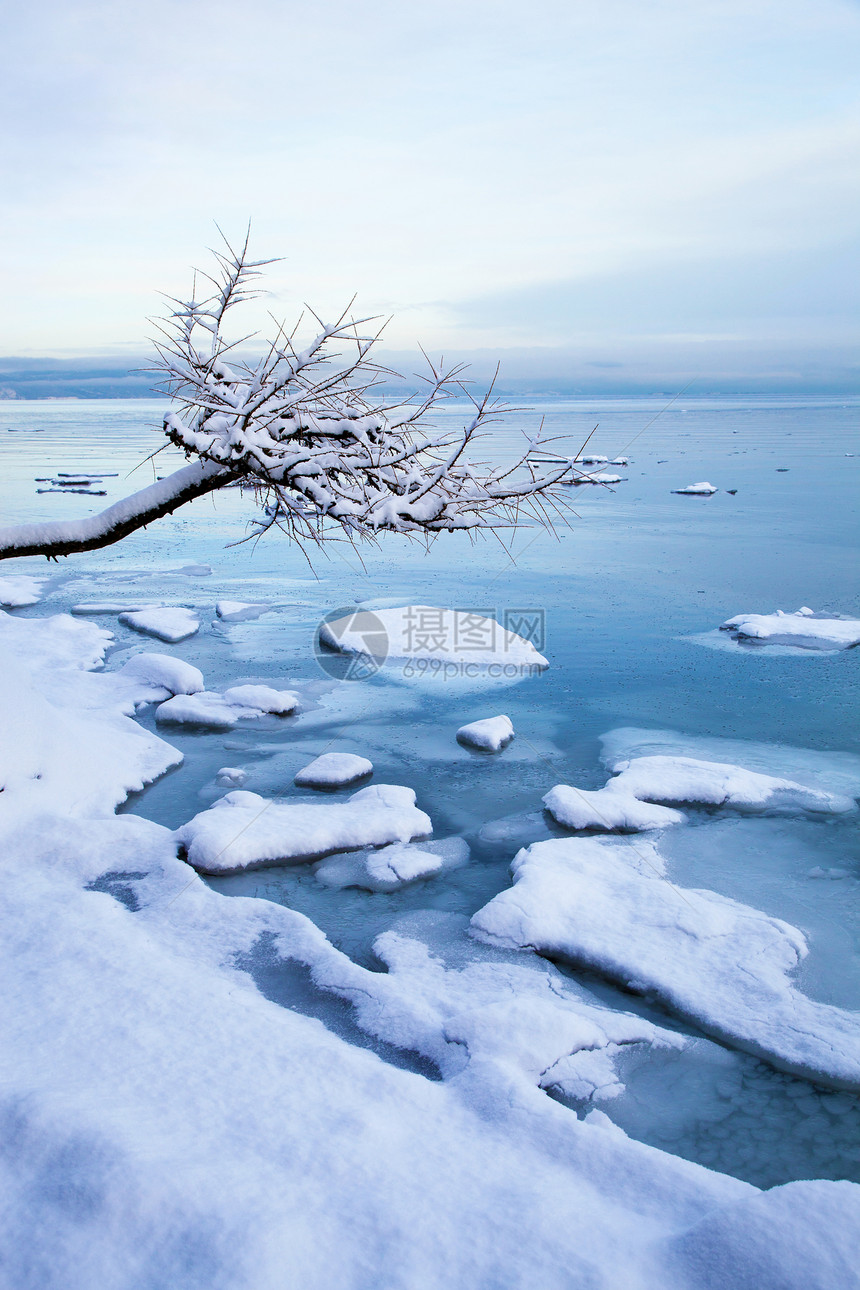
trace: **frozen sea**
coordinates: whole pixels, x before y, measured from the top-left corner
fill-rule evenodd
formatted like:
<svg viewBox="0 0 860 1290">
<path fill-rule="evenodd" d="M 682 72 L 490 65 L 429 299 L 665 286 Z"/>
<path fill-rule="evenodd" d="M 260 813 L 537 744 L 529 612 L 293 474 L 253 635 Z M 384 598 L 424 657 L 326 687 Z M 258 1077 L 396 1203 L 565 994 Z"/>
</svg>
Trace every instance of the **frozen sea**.
<svg viewBox="0 0 860 1290">
<path fill-rule="evenodd" d="M 692 741 L 727 739 L 826 753 L 860 754 L 857 700 L 860 650 L 822 653 L 734 645 L 716 627 L 734 613 L 798 609 L 860 618 L 857 552 L 860 536 L 860 400 L 816 398 L 694 399 L 684 396 L 666 409 L 666 399 L 546 399 L 496 427 L 485 446 L 486 458 L 499 461 L 521 449 L 521 428 L 564 437 L 558 448 L 572 454 L 597 424 L 588 452 L 631 458 L 619 485 L 558 490 L 573 510 L 554 533 L 532 528 L 476 543 L 445 534 L 427 550 L 392 537 L 360 550 L 334 542 L 308 560 L 280 535 L 242 543 L 254 503 L 235 488 L 201 500 L 116 546 L 49 565 L 33 559 L 5 562 L 0 574 L 33 573 L 49 577 L 42 602 L 14 613 L 35 618 L 89 601 L 187 606 L 200 612 L 201 632 L 175 646 L 151 641 L 106 614 L 94 619 L 117 634 L 109 667 L 142 648 L 173 654 L 202 668 L 209 689 L 253 681 L 301 691 L 301 715 L 242 723 L 229 732 L 159 731 L 186 756 L 182 766 L 127 803 L 126 809 L 175 828 L 222 794 L 214 775 L 223 765 L 245 768 L 249 790 L 290 801 L 294 773 L 323 751 L 356 753 L 374 761 L 374 781 L 412 786 L 438 837 L 462 834 L 474 845 L 471 864 L 389 894 L 324 888 L 307 865 L 211 879 L 219 891 L 280 901 L 309 915 L 339 947 L 366 966 L 378 966 L 370 946 L 381 930 L 434 919 L 440 944 L 509 883 L 515 843 L 476 837 L 489 821 L 540 812 L 542 795 L 559 782 L 597 789 L 605 783 L 598 736 L 619 726 L 672 731 Z M 856 1097 L 822 1090 L 708 1039 L 645 999 L 583 974 L 605 1001 L 697 1037 L 684 1051 L 655 1053 L 622 1071 L 628 1090 L 602 1108 L 632 1136 L 764 1187 L 798 1178 L 860 1178 L 860 1108 Z M 856 817 L 744 816 L 687 807 L 690 823 L 663 838 L 673 882 L 725 894 L 802 928 L 811 945 L 796 982 L 813 999 L 860 1011 L 860 869 Z M 4 523 L 85 516 L 182 463 L 172 448 L 158 454 L 162 404 L 141 400 L 0 403 L 0 511 Z M 320 619 L 361 602 L 376 600 L 462 609 L 536 624 L 550 669 L 510 687 L 483 689 L 451 677 L 418 684 L 386 669 L 366 680 L 344 680 L 318 664 L 313 643 Z M 358 1042 L 370 1043 L 339 1004 L 261 960 L 249 964 L 263 990 Z M 512 718 L 517 738 L 502 754 L 490 757 L 457 745 L 459 726 L 500 712 Z M 51 491 L 48 481 L 76 471 L 104 474 L 104 498 Z M 215 602 L 224 599 L 272 606 L 257 619 L 229 623 L 215 618 Z M 712 497 L 678 496 L 672 491 L 703 479 L 719 487 Z M 451 404 L 438 421 L 452 424 L 464 412 Z M 563 832 L 539 819 L 543 837 Z"/>
</svg>

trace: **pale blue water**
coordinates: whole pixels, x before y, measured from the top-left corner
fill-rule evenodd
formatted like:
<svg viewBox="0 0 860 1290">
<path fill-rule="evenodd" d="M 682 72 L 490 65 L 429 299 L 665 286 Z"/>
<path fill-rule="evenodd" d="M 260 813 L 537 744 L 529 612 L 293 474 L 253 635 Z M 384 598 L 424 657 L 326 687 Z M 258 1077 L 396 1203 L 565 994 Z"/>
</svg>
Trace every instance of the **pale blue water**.
<svg viewBox="0 0 860 1290">
<path fill-rule="evenodd" d="M 860 617 L 857 559 L 860 500 L 860 399 L 693 400 L 685 397 L 661 413 L 665 400 L 553 400 L 518 418 L 516 424 L 569 436 L 565 451 L 573 451 L 599 421 L 588 451 L 632 458 L 617 488 L 563 490 L 578 516 L 554 536 L 533 529 L 515 535 L 513 562 L 494 540 L 474 544 L 445 534 L 428 552 L 394 538 L 361 551 L 333 544 L 311 572 L 301 553 L 278 536 L 236 547 L 251 510 L 237 489 L 199 501 L 114 548 L 72 557 L 56 566 L 35 560 L 5 562 L 0 573 L 45 572 L 53 578 L 43 603 L 17 613 L 39 616 L 84 600 L 121 597 L 195 606 L 204 621 L 199 635 L 174 647 L 149 642 L 106 617 L 121 650 L 153 647 L 201 665 L 210 688 L 247 679 L 303 688 L 307 711 L 295 719 L 264 719 L 226 734 L 170 733 L 186 763 L 129 804 L 129 809 L 174 827 L 221 793 L 212 778 L 222 765 L 245 765 L 253 791 L 290 794 L 294 771 L 325 747 L 370 755 L 377 781 L 413 785 L 438 834 L 474 832 L 496 817 L 539 810 L 542 793 L 562 780 L 596 788 L 606 780 L 598 759 L 600 732 L 625 724 L 822 750 L 860 752 L 857 713 L 860 650 L 814 655 L 711 649 L 690 640 L 737 613 L 800 607 Z M 631 1072 L 626 1096 L 604 1108 L 633 1135 L 765 1184 L 795 1176 L 860 1177 L 860 1112 L 739 1055 L 704 1041 L 689 1054 Z M 814 997 L 860 1009 L 860 873 L 854 820 L 724 820 L 679 833 L 670 845 L 671 875 L 679 883 L 716 889 L 804 927 L 812 945 L 801 983 Z M 372 596 L 461 608 L 543 611 L 549 672 L 514 687 L 481 694 L 442 684 L 424 690 L 393 684 L 384 674 L 366 683 L 334 683 L 315 663 L 312 638 L 322 615 Z M 85 515 L 153 479 L 152 463 L 123 477 L 159 444 L 160 403 L 107 401 L 0 403 L 0 512 L 4 522 Z M 305 866 L 213 881 L 221 891 L 263 895 L 306 911 L 347 953 L 370 964 L 373 937 L 401 917 L 432 908 L 465 918 L 508 883 L 509 848 L 485 845 L 467 868 L 388 896 L 323 890 Z M 498 712 L 510 714 L 519 737 L 503 756 L 487 759 L 457 747 L 452 734 L 465 721 Z M 77 470 L 121 472 L 103 483 L 108 497 L 37 495 L 34 477 Z M 256 621 L 228 625 L 212 621 L 218 598 L 272 601 L 278 608 Z M 497 428 L 486 455 L 498 459 L 517 450 L 521 440 L 513 424 Z M 675 497 L 671 489 L 707 479 L 722 489 L 713 498 Z M 813 866 L 848 869 L 844 880 L 817 882 L 806 876 Z M 646 1010 L 646 1005 L 592 981 L 613 1005 Z M 159 474 L 181 463 L 172 449 L 155 459 Z M 212 576 L 179 574 L 181 565 L 210 563 Z"/>
</svg>

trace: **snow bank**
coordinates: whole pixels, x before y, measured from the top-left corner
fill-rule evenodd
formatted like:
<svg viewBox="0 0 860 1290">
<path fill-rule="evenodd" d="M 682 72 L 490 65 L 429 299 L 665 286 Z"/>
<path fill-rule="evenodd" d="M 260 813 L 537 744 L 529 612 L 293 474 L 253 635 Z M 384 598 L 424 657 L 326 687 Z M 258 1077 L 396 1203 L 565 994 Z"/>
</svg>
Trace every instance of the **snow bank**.
<svg viewBox="0 0 860 1290">
<path fill-rule="evenodd" d="M 204 690 L 204 680 L 202 672 L 192 665 L 173 656 L 145 652 L 132 656 L 115 675 L 125 680 L 139 681 L 174 695 L 192 695 Z"/>
<path fill-rule="evenodd" d="M 682 495 L 697 495 L 708 496 L 714 494 L 719 489 L 706 481 L 688 485 L 683 488 L 672 490 L 675 494 Z"/>
<path fill-rule="evenodd" d="M 642 831 L 657 829 L 685 822 L 684 814 L 670 808 L 641 801 L 633 794 L 614 787 L 615 780 L 601 790 L 591 791 L 564 785 L 555 786 L 542 800 L 547 809 L 557 822 L 567 828 L 578 830 L 585 829 Z"/>
<path fill-rule="evenodd" d="M 456 738 L 461 743 L 480 750 L 494 753 L 503 749 L 514 738 L 514 729 L 510 718 L 504 715 L 478 720 L 458 728 Z"/>
<path fill-rule="evenodd" d="M 415 806 L 415 791 L 401 786 L 375 785 L 360 790 L 343 803 L 277 803 L 246 791 L 231 792 L 180 828 L 176 836 L 194 867 L 205 873 L 224 873 L 276 864 L 298 864 L 337 851 L 408 841 L 432 833 L 430 818 Z"/>
<path fill-rule="evenodd" d="M 372 851 L 366 851 L 330 856 L 315 865 L 314 876 L 324 886 L 335 889 L 355 887 L 377 892 L 388 892 L 396 890 L 412 882 L 460 867 L 469 861 L 469 846 L 460 836 L 434 841 L 422 841 L 419 845 L 398 843 Z"/>
<path fill-rule="evenodd" d="M 373 763 L 366 758 L 346 753 L 324 753 L 316 758 L 297 773 L 293 780 L 297 786 L 323 789 L 345 787 L 365 778 L 373 773 Z"/>
<path fill-rule="evenodd" d="M 47 579 L 28 575 L 5 575 L 0 577 L 0 607 L 7 608 L 23 607 L 35 604 L 41 599 L 42 588 Z"/>
<path fill-rule="evenodd" d="M 237 622 L 256 619 L 271 609 L 271 605 L 257 602 L 243 602 L 228 600 L 218 600 L 215 607 L 217 617 L 226 622 Z"/>
<path fill-rule="evenodd" d="M 278 691 L 263 685 L 243 685 L 226 689 L 223 694 L 205 691 L 195 692 L 187 691 L 159 705 L 155 714 L 157 723 L 180 725 L 187 724 L 207 727 L 213 729 L 231 729 L 241 719 L 258 718 L 265 714 L 288 715 L 294 711 L 300 699 L 293 691 Z"/>
<path fill-rule="evenodd" d="M 379 664 L 397 664 L 405 676 L 436 675 L 467 678 L 481 672 L 500 679 L 530 675 L 549 667 L 548 662 L 527 639 L 505 628 L 495 620 L 476 613 L 422 605 L 363 610 L 321 625 L 320 640 L 325 647 L 349 655 L 367 656 Z"/>
<path fill-rule="evenodd" d="M 770 615 L 754 614 L 739 614 L 721 623 L 721 630 L 731 632 L 736 639 L 760 641 L 766 644 L 788 645 L 811 649 L 836 650 L 849 648 L 860 644 L 860 620 L 812 617 L 812 612 L 805 607 L 791 614 L 780 611 Z"/>
<path fill-rule="evenodd" d="M 794 988 L 788 977 L 807 952 L 803 933 L 787 923 L 712 892 L 678 888 L 660 876 L 662 859 L 650 843 L 632 845 L 612 839 L 580 838 L 540 842 L 519 853 L 512 865 L 514 887 L 499 894 L 472 918 L 475 932 L 505 946 L 533 949 L 595 970 L 627 987 L 654 996 L 665 1006 L 692 1020 L 707 1033 L 769 1061 L 781 1069 L 838 1088 L 860 1091 L 860 1014 L 811 1001 Z"/>
<path fill-rule="evenodd" d="M 432 952 L 423 937 L 392 930 L 373 944 L 388 972 L 368 971 L 337 950 L 305 916 L 267 900 L 224 898 L 177 860 L 173 834 L 133 815 L 94 819 L 140 770 L 140 748 L 176 754 L 117 710 L 132 702 L 133 678 L 85 671 L 111 637 L 90 623 L 16 620 L 0 614 L 1 677 L 19 718 L 0 723 L 0 750 L 14 771 L 0 798 L 4 917 L 0 922 L 0 1020 L 4 1041 L 1 1261 L 11 1284 L 57 1290 L 132 1290 L 143 1285 L 197 1290 L 282 1290 L 283 1286 L 375 1290 L 382 1268 L 406 1287 L 519 1286 L 705 1290 L 719 1271 L 721 1290 L 745 1290 L 795 1282 L 808 1290 L 852 1287 L 860 1188 L 813 1183 L 758 1193 L 756 1189 L 630 1140 L 593 1112 L 585 1123 L 541 1090 L 597 1102 L 620 1090 L 615 1058 L 633 1045 L 671 1048 L 687 1041 L 643 1019 L 603 1007 L 582 987 L 539 958 L 485 948 L 443 926 Z M 401 1049 L 433 1060 L 444 1079 L 437 1083 L 395 1065 Z M 387 1058 L 346 1041 L 358 1025 Z"/>
<path fill-rule="evenodd" d="M 135 630 L 170 643 L 176 643 L 193 635 L 199 630 L 200 621 L 190 609 L 178 607 L 168 608 L 150 608 L 138 611 L 124 612 L 119 615 L 119 621 Z"/>
<path fill-rule="evenodd" d="M 128 718 L 138 704 L 169 692 L 146 679 L 88 671 L 100 665 L 111 634 L 92 624 L 61 615 L 39 620 L 16 619 L 0 610 L 0 819 L 31 811 L 56 811 L 74 817 L 107 815 L 133 791 L 137 791 L 183 759 L 178 752 Z"/>
</svg>

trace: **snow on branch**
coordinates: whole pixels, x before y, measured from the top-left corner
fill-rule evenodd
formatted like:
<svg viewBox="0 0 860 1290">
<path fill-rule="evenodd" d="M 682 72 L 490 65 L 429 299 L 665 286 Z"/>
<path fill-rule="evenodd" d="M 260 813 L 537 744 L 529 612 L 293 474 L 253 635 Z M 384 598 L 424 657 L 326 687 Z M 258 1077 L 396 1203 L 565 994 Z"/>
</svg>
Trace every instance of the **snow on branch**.
<svg viewBox="0 0 860 1290">
<path fill-rule="evenodd" d="M 52 556 L 109 544 L 197 495 L 237 481 L 253 491 L 261 507 L 260 518 L 251 523 L 250 538 L 279 527 L 300 543 L 319 542 L 338 530 L 352 541 L 387 531 L 414 536 L 515 526 L 527 518 L 548 524 L 547 506 L 559 507 L 548 491 L 576 467 L 564 459 L 547 472 L 532 459 L 542 440 L 528 437 L 521 457 L 503 468 L 481 470 L 467 460 L 468 451 L 491 420 L 507 410 L 491 394 L 474 399 L 459 367 L 447 369 L 429 361 L 423 396 L 394 402 L 379 395 L 384 381 L 395 374 L 373 362 L 372 351 L 379 337 L 372 319 L 353 319 L 346 310 L 334 323 L 318 323 L 316 335 L 300 349 L 295 334 L 278 325 L 257 359 L 237 358 L 236 349 L 259 338 L 227 330 L 236 309 L 258 295 L 257 280 L 268 262 L 249 259 L 247 238 L 240 250 L 216 250 L 214 273 L 195 275 L 194 299 L 171 299 L 168 317 L 161 322 L 154 369 L 175 407 L 164 416 L 164 434 L 195 463 L 88 520 L 23 526 L 0 531 L 0 557 L 37 553 Z M 429 433 L 424 429 L 433 410 L 445 399 L 465 396 L 473 404 L 467 424 L 454 434 Z"/>
</svg>

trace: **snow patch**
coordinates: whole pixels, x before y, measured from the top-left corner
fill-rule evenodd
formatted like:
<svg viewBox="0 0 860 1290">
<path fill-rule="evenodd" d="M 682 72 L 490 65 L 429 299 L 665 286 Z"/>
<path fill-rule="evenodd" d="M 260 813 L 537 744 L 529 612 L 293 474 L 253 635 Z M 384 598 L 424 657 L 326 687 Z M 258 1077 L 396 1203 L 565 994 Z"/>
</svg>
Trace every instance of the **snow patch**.
<svg viewBox="0 0 860 1290">
<path fill-rule="evenodd" d="M 414 790 L 401 786 L 375 785 L 357 791 L 345 803 L 278 803 L 247 791 L 233 791 L 181 827 L 176 834 L 177 841 L 186 849 L 189 862 L 203 873 L 227 873 L 274 864 L 300 864 L 333 852 L 408 841 L 432 833 L 430 818 L 416 807 Z"/>
<path fill-rule="evenodd" d="M 355 887 L 375 892 L 388 892 L 396 890 L 412 882 L 460 867 L 468 862 L 470 854 L 468 844 L 460 836 L 434 841 L 423 841 L 418 845 L 397 843 L 372 851 L 363 851 L 332 856 L 319 862 L 314 869 L 316 879 L 324 886 L 338 890 Z"/>
<path fill-rule="evenodd" d="M 323 753 L 299 771 L 294 778 L 296 786 L 324 789 L 348 786 L 373 774 L 373 763 L 366 758 L 347 753 Z"/>
<path fill-rule="evenodd" d="M 761 642 L 765 644 L 786 645 L 815 650 L 838 650 L 850 648 L 860 644 L 860 620 L 818 617 L 813 617 L 813 610 L 803 607 L 791 615 L 779 610 L 772 614 L 739 614 L 723 622 L 720 629 L 731 633 L 735 639 Z"/>
<path fill-rule="evenodd" d="M 495 717 L 481 719 L 458 728 L 456 738 L 460 743 L 479 750 L 495 753 L 500 751 L 514 738 L 514 727 L 509 717 L 504 714 Z"/>
<path fill-rule="evenodd" d="M 778 1068 L 841 1089 L 860 1090 L 860 1014 L 812 1001 L 796 990 L 788 978 L 808 951 L 803 934 L 790 924 L 712 892 L 679 888 L 660 876 L 662 861 L 653 845 L 602 838 L 571 838 L 538 843 L 517 854 L 512 865 L 514 887 L 499 894 L 471 919 L 475 933 L 504 946 L 532 949 L 595 970 L 627 987 L 648 994 L 719 1039 L 768 1060 Z"/>
<path fill-rule="evenodd" d="M 7 608 L 23 607 L 35 604 L 41 599 L 43 586 L 47 579 L 28 575 L 6 575 L 0 577 L 0 607 Z"/>
<path fill-rule="evenodd" d="M 124 612 L 119 615 L 119 621 L 139 632 L 153 636 L 169 643 L 176 643 L 193 635 L 199 630 L 200 621 L 190 609 L 177 607 L 151 608 L 138 611 Z"/>
</svg>

